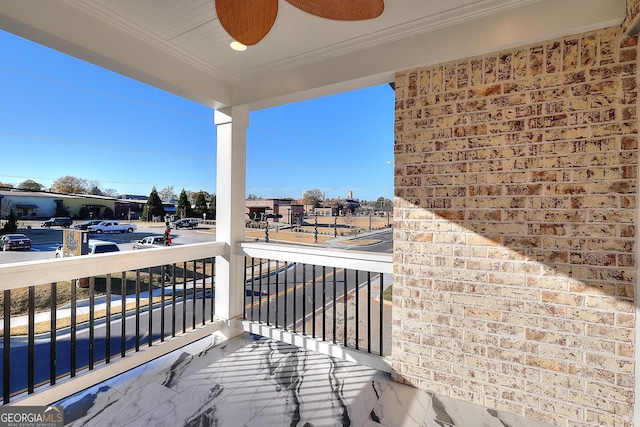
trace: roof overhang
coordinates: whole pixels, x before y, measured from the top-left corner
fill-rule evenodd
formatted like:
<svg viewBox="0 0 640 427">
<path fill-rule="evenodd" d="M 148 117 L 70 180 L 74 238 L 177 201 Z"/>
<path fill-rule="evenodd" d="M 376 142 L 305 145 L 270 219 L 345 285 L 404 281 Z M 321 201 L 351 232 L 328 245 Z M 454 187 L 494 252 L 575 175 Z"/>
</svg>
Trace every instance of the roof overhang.
<svg viewBox="0 0 640 427">
<path fill-rule="evenodd" d="M 395 72 L 416 67 L 464 58 L 589 30 L 622 24 L 626 13 L 625 0 L 461 0 L 447 2 L 432 0 L 388 0 L 382 17 L 360 24 L 341 25 L 298 11 L 282 1 L 278 18 L 271 33 L 245 55 L 228 52 L 228 35 L 221 30 L 210 0 L 191 0 L 178 3 L 165 0 L 144 3 L 144 8 L 134 7 L 136 2 L 102 2 L 98 0 L 41 1 L 37 0 L 0 0 L 0 28 L 116 72 L 213 108 L 240 107 L 249 111 L 394 81 Z"/>
</svg>

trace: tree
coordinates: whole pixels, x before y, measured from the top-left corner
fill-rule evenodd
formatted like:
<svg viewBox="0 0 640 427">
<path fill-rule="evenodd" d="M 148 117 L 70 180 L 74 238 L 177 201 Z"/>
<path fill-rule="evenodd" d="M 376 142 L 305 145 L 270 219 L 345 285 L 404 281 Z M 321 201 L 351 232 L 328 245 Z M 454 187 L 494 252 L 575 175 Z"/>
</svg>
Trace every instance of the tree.
<svg viewBox="0 0 640 427">
<path fill-rule="evenodd" d="M 187 193 L 184 188 L 180 193 L 177 209 L 178 215 L 182 218 L 189 218 L 194 216 L 193 209 L 190 203 L 188 197 Z"/>
<path fill-rule="evenodd" d="M 82 194 L 88 192 L 88 185 L 87 180 L 68 175 L 63 177 L 56 179 L 51 186 L 50 189 L 51 192 L 65 194 Z"/>
<path fill-rule="evenodd" d="M 2 231 L 4 233 L 13 233 L 17 231 L 17 216 L 13 210 L 11 210 L 8 216 L 7 221 L 3 226 Z"/>
<path fill-rule="evenodd" d="M 99 187 L 94 185 L 95 186 L 92 186 L 89 192 L 89 194 L 94 195 L 102 196 L 104 195 L 102 191 L 101 191 Z"/>
<path fill-rule="evenodd" d="M 15 202 L 11 199 L 3 198 L 4 199 L 0 199 L 0 219 L 3 218 L 8 218 L 8 215 L 14 210 L 15 206 Z"/>
<path fill-rule="evenodd" d="M 177 196 L 174 191 L 174 188 L 171 184 L 163 189 L 158 193 L 160 198 L 163 202 L 170 202 L 171 200 L 176 198 Z"/>
<path fill-rule="evenodd" d="M 194 215 L 198 217 L 198 218 L 202 218 L 204 213 L 206 213 L 208 209 L 206 197 L 207 193 L 203 191 L 197 192 L 194 210 Z"/>
<path fill-rule="evenodd" d="M 247 200 L 257 200 L 258 198 L 258 196 L 252 193 L 247 196 Z"/>
<path fill-rule="evenodd" d="M 110 197 L 117 198 L 119 194 L 117 190 L 112 188 L 108 188 L 103 190 L 102 191 L 103 195 L 106 196 Z"/>
<path fill-rule="evenodd" d="M 209 208 L 207 214 L 207 218 L 211 220 L 216 220 L 217 211 L 216 209 L 216 205 L 217 199 L 216 194 L 212 195 L 210 200 L 209 203 Z"/>
<path fill-rule="evenodd" d="M 0 182 L 0 189 L 10 189 L 14 187 L 13 184 L 8 183 Z"/>
<path fill-rule="evenodd" d="M 22 190 L 31 191 L 40 191 L 44 190 L 45 186 L 33 180 L 29 179 L 28 179 L 18 184 L 17 188 Z"/>
<path fill-rule="evenodd" d="M 154 217 L 163 217 L 165 213 L 164 207 L 155 187 L 155 185 L 152 190 L 144 207 L 142 217 L 144 221 L 150 221 L 154 219 Z"/>
<path fill-rule="evenodd" d="M 306 205 L 310 205 L 314 207 L 314 208 L 319 207 L 321 202 L 324 201 L 324 196 L 322 192 L 318 189 L 313 189 L 305 192 L 303 196 L 303 200 Z"/>
</svg>

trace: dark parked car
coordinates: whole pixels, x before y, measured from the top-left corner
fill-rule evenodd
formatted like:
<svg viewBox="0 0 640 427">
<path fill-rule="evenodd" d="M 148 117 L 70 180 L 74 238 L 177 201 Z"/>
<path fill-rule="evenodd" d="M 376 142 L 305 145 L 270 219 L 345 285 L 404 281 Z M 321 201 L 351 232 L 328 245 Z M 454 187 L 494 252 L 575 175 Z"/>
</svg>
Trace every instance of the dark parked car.
<svg viewBox="0 0 640 427">
<path fill-rule="evenodd" d="M 28 237 L 23 234 L 8 234 L 0 236 L 0 246 L 3 251 L 16 250 L 27 250 L 31 249 L 31 241 Z"/>
<path fill-rule="evenodd" d="M 64 228 L 68 228 L 72 225 L 73 221 L 72 218 L 68 217 L 54 217 L 42 222 L 40 226 L 47 228 L 54 226 L 59 226 Z"/>
<path fill-rule="evenodd" d="M 184 228 L 192 229 L 198 227 L 198 220 L 194 219 L 180 219 L 171 223 L 172 227 L 177 229 Z"/>
<path fill-rule="evenodd" d="M 95 225 L 99 224 L 102 220 L 88 220 L 74 226 L 75 229 L 86 230 L 87 230 L 89 226 Z"/>
</svg>

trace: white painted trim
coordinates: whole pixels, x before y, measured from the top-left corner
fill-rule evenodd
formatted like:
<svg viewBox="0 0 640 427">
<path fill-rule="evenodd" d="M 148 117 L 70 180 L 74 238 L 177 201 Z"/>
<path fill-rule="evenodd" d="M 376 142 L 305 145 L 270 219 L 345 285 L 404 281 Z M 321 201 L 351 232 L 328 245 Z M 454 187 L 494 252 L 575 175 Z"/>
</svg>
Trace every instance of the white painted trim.
<svg viewBox="0 0 640 427">
<path fill-rule="evenodd" d="M 216 314 L 224 318 L 231 319 L 242 315 L 244 303 L 244 294 L 243 289 L 245 281 L 244 258 L 233 249 L 240 242 L 244 240 L 245 226 L 246 158 L 246 129 L 249 123 L 248 111 L 237 108 L 219 110 L 214 113 L 214 122 L 217 128 L 216 199 L 216 240 L 225 244 L 225 251 L 217 258 L 216 267 L 216 287 L 215 310 Z"/>
<path fill-rule="evenodd" d="M 248 321 L 243 321 L 242 324 L 245 331 L 287 343 L 319 353 L 373 368 L 385 372 L 391 373 L 391 360 L 385 357 L 371 354 L 344 347 L 328 342 L 302 335 L 260 324 Z"/>
<path fill-rule="evenodd" d="M 238 246 L 238 250 L 242 255 L 260 258 L 291 262 L 298 262 L 323 266 L 391 274 L 393 273 L 393 258 L 392 254 L 347 250 L 320 248 L 281 244 L 243 242 Z"/>
<path fill-rule="evenodd" d="M 88 277 L 108 273 L 119 273 L 126 271 L 217 256 L 224 253 L 225 243 L 217 242 L 211 242 L 132 251 L 127 251 L 103 254 L 5 264 L 0 265 L 0 291 L 75 279 L 81 277 Z"/>
</svg>

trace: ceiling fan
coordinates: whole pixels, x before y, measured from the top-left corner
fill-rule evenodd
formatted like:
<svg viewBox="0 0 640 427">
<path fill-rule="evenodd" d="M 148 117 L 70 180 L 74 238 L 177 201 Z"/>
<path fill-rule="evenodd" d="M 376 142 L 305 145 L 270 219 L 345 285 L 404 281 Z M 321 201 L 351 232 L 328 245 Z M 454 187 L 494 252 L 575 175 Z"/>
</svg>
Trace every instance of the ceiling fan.
<svg viewBox="0 0 640 427">
<path fill-rule="evenodd" d="M 278 10 L 278 0 L 215 0 L 216 11 L 221 24 L 226 31 L 237 41 L 247 46 L 254 45 L 264 38 L 275 22 Z M 285 0 L 290 4 L 306 12 L 321 17 L 336 20 L 353 21 L 371 19 L 380 16 L 384 9 L 384 0 Z"/>
</svg>

